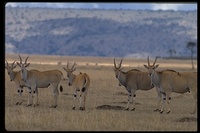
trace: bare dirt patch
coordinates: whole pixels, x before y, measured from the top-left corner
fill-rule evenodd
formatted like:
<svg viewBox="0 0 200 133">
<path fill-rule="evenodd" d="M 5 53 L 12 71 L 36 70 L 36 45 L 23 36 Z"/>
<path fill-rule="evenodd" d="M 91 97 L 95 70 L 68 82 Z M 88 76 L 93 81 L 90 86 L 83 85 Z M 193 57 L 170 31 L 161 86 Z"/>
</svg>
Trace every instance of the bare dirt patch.
<svg viewBox="0 0 200 133">
<path fill-rule="evenodd" d="M 112 102 L 114 103 L 118 103 L 125 104 L 129 103 L 126 101 L 122 101 L 120 102 Z M 141 103 L 135 102 L 135 105 L 141 105 Z"/>
<path fill-rule="evenodd" d="M 123 95 L 127 96 L 129 94 L 127 93 L 122 92 L 118 92 L 114 95 Z"/>
<path fill-rule="evenodd" d="M 125 108 L 121 106 L 117 106 L 107 105 L 100 105 L 102 106 L 97 106 L 96 109 L 103 110 L 125 110 Z"/>
<path fill-rule="evenodd" d="M 178 122 L 197 122 L 197 118 L 193 117 L 185 117 L 181 118 L 175 121 Z"/>
</svg>

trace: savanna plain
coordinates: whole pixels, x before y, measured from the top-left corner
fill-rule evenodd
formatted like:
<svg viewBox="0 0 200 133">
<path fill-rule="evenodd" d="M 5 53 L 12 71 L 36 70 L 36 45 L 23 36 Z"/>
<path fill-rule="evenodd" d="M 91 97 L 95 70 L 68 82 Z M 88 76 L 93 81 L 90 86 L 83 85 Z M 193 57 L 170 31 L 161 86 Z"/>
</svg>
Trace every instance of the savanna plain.
<svg viewBox="0 0 200 133">
<path fill-rule="evenodd" d="M 58 104 L 57 108 L 49 108 L 49 106 L 53 101 L 53 97 L 50 88 L 38 88 L 39 105 L 34 107 L 30 106 L 26 106 L 28 99 L 28 92 L 27 88 L 23 88 L 22 101 L 23 101 L 21 105 L 15 105 L 19 98 L 14 82 L 11 82 L 6 69 L 5 70 L 5 130 L 10 131 L 197 131 L 197 114 L 189 114 L 193 111 L 194 105 L 194 101 L 192 95 L 189 93 L 182 94 L 172 93 L 171 97 L 172 97 L 170 105 L 172 113 L 166 114 L 165 110 L 161 115 L 159 112 L 153 112 L 157 105 L 157 94 L 155 88 L 148 91 L 142 91 L 140 90 L 136 91 L 136 106 L 134 111 L 126 111 L 125 109 L 128 97 L 127 92 L 123 86 L 119 86 L 119 81 L 115 78 L 113 68 L 113 58 L 87 57 L 53 56 L 30 55 L 28 61 L 32 64 L 26 69 L 36 69 L 42 71 L 56 69 L 62 71 L 65 78 L 66 78 L 66 73 L 63 69 L 66 65 L 68 61 L 72 63 L 76 62 L 77 65 L 74 74 L 87 73 L 90 77 L 91 81 L 86 100 L 86 110 L 82 111 L 77 109 L 72 111 L 73 95 L 73 87 L 67 85 L 67 82 L 62 81 L 61 84 L 63 87 L 63 92 L 59 92 Z M 191 61 L 187 60 L 163 59 L 159 58 L 156 63 L 159 64 L 158 70 L 171 69 L 178 71 L 197 71 L 197 63 L 194 59 L 195 70 L 192 70 Z M 142 64 L 147 64 L 147 59 L 124 58 L 122 63 L 123 71 L 127 71 L 134 68 L 138 69 L 142 71 L 147 71 Z M 6 54 L 5 58 L 10 64 L 14 61 L 19 61 L 19 58 L 17 54 Z M 29 55 L 21 55 L 23 61 Z M 116 58 L 116 63 L 118 64 L 121 58 Z M 20 69 L 18 65 L 14 70 L 19 71 Z M 154 58 L 150 58 L 151 64 L 154 60 Z M 79 104 L 79 100 L 77 98 L 77 105 Z"/>
</svg>

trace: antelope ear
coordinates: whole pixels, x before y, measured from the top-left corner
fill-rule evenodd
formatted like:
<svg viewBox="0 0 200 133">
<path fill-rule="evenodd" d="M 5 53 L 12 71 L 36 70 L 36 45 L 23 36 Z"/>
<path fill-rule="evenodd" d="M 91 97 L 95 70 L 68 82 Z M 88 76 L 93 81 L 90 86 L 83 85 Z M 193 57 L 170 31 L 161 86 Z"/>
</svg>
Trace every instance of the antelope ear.
<svg viewBox="0 0 200 133">
<path fill-rule="evenodd" d="M 77 69 L 75 68 L 71 71 L 73 72 Z"/>
<path fill-rule="evenodd" d="M 148 69 L 150 68 L 146 65 L 143 66 Z"/>
<path fill-rule="evenodd" d="M 20 68 L 21 66 L 21 65 L 18 61 L 17 64 Z"/>
<path fill-rule="evenodd" d="M 18 64 L 15 64 L 12 69 L 14 69 L 17 65 Z"/>
<path fill-rule="evenodd" d="M 114 69 L 116 68 L 112 67 L 113 70 L 116 70 Z"/>
<path fill-rule="evenodd" d="M 157 65 L 153 67 L 153 69 L 157 68 L 159 65 L 158 63 Z"/>
<path fill-rule="evenodd" d="M 62 68 L 66 71 L 68 70 L 64 67 Z"/>
<path fill-rule="evenodd" d="M 9 66 L 7 61 L 5 60 L 6 61 L 5 66 L 5 67 L 7 70 Z"/>
<path fill-rule="evenodd" d="M 119 69 L 120 71 L 125 68 L 123 67 Z"/>
<path fill-rule="evenodd" d="M 31 64 L 29 63 L 24 66 L 27 67 Z"/>
</svg>

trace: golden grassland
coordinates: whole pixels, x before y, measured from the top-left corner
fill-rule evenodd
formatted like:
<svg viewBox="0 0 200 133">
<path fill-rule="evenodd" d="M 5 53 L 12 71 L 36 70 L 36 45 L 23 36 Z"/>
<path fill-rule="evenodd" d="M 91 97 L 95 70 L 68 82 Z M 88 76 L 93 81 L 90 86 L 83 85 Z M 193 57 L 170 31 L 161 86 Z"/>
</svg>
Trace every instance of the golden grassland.
<svg viewBox="0 0 200 133">
<path fill-rule="evenodd" d="M 118 80 L 114 77 L 113 64 L 113 58 L 87 57 L 44 56 L 43 56 L 31 55 L 28 60 L 31 64 L 27 69 L 37 69 L 42 71 L 46 70 L 55 69 L 61 70 L 66 78 L 66 74 L 63 68 L 68 60 L 73 63 L 75 61 L 77 64 L 77 69 L 74 74 L 79 74 L 80 71 L 86 73 L 91 77 L 91 82 L 86 101 L 86 111 L 72 110 L 73 95 L 73 88 L 65 82 L 60 83 L 63 85 L 64 91 L 59 93 L 58 106 L 57 108 L 49 108 L 49 106 L 53 101 L 53 97 L 50 88 L 39 88 L 39 106 L 33 107 L 26 107 L 28 96 L 27 88 L 24 88 L 23 96 L 22 98 L 23 102 L 22 105 L 15 105 L 19 97 L 15 88 L 14 82 L 10 82 L 10 79 L 5 70 L 5 129 L 9 131 L 197 131 L 197 114 L 190 114 L 194 106 L 194 101 L 190 93 L 180 94 L 172 93 L 172 99 L 170 104 L 172 113 L 168 114 L 164 113 L 162 114 L 153 111 L 157 104 L 157 94 L 155 89 L 148 91 L 136 91 L 136 107 L 135 111 L 126 111 L 122 109 L 117 110 L 113 108 L 109 109 L 96 109 L 103 105 L 108 105 L 112 107 L 117 106 L 124 108 L 126 107 L 127 96 L 127 92 L 124 87 L 118 85 Z M 180 71 L 191 71 L 191 60 L 166 60 L 158 59 L 156 63 L 160 64 L 159 71 L 168 68 Z M 147 59 L 124 59 L 122 66 L 125 66 L 124 71 L 135 68 L 146 71 L 142 64 L 147 64 Z M 5 58 L 11 64 L 14 60 L 19 61 L 18 55 L 6 55 Z M 41 64 L 45 62 L 53 62 L 58 63 L 55 65 Z M 22 55 L 23 61 L 27 55 Z M 120 59 L 116 57 L 116 62 L 118 63 Z M 195 68 L 198 66 L 195 60 Z M 18 65 L 15 71 L 19 70 Z M 149 60 L 153 62 L 154 58 Z M 79 102 L 77 98 L 77 106 Z M 40 62 L 37 64 L 33 62 Z"/>
</svg>

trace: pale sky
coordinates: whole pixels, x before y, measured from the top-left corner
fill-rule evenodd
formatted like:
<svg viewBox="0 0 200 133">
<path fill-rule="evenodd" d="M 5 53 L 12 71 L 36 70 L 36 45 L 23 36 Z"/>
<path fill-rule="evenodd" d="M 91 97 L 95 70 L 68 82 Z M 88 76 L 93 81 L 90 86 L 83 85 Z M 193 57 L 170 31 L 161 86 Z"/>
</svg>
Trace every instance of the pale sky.
<svg viewBox="0 0 200 133">
<path fill-rule="evenodd" d="M 197 10 L 197 3 L 162 3 L 164 2 L 156 3 L 136 3 L 132 2 L 128 3 L 111 3 L 113 2 L 107 3 L 109 2 L 105 3 L 101 2 L 102 3 L 90 3 L 92 2 L 78 3 L 66 2 L 58 3 L 54 2 L 52 3 L 42 2 L 38 3 L 28 2 L 10 2 L 5 5 L 14 7 L 18 6 L 19 7 L 39 7 L 58 8 L 79 8 L 98 9 L 123 9 L 142 10 L 147 10 L 145 9 L 152 10 L 176 10 L 174 11 L 181 10 L 187 11 L 190 10 Z"/>
</svg>

